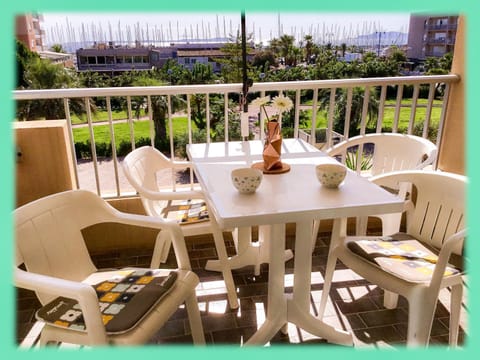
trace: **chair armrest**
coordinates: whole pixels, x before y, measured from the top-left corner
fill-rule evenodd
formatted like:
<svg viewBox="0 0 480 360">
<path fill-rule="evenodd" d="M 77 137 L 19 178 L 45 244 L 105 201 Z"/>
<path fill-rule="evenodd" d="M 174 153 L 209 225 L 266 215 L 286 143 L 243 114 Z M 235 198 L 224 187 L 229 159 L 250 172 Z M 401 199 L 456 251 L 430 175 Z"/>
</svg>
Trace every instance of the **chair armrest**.
<svg viewBox="0 0 480 360">
<path fill-rule="evenodd" d="M 97 205 L 96 212 L 97 223 L 106 222 L 111 222 L 150 228 L 157 229 L 168 232 L 172 240 L 179 269 L 191 270 L 191 267 L 185 242 L 182 230 L 177 222 L 173 220 L 158 217 L 143 215 L 121 212 L 105 201 L 92 193 L 86 192 L 92 201 Z"/>
<path fill-rule="evenodd" d="M 108 205 L 108 209 L 113 217 L 112 221 L 124 224 L 157 229 L 168 232 L 168 236 L 170 236 L 173 244 L 178 267 L 180 269 L 187 270 L 191 270 L 191 266 L 185 242 L 184 236 L 179 224 L 174 220 L 151 216 L 141 215 L 121 212 Z"/>
<path fill-rule="evenodd" d="M 38 292 L 50 294 L 56 296 L 61 296 L 73 299 L 77 301 L 82 311 L 88 335 L 92 344 L 107 344 L 107 338 L 101 315 L 99 308 L 98 298 L 96 293 L 92 286 L 83 283 L 25 271 L 14 267 L 14 282 L 16 286 Z"/>
<path fill-rule="evenodd" d="M 142 188 L 139 192 L 140 195 L 151 200 L 179 200 L 200 199 L 204 199 L 205 197 L 203 192 L 199 190 L 181 191 L 170 191 L 160 192 L 148 190 Z"/>
<path fill-rule="evenodd" d="M 179 169 L 191 168 L 192 164 L 188 161 L 171 161 L 170 163 L 172 168 Z"/>
<path fill-rule="evenodd" d="M 452 253 L 455 248 L 462 245 L 465 237 L 467 233 L 467 229 L 462 229 L 462 230 L 450 236 L 443 244 L 440 250 L 434 272 L 432 276 L 431 286 L 439 286 L 444 275 L 444 272 L 449 260 Z"/>
<path fill-rule="evenodd" d="M 432 150 L 430 154 L 427 154 L 427 158 L 415 167 L 416 170 L 421 170 L 428 166 L 433 164 L 436 160 L 437 155 L 438 151 L 435 149 L 433 150 Z"/>
</svg>

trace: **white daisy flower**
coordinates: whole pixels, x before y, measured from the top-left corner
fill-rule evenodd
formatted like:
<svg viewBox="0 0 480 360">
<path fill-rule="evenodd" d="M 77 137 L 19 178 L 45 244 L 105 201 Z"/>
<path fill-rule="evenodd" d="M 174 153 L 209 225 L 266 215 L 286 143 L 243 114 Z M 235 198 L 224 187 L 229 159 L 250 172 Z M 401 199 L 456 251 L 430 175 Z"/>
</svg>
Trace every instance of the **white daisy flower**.
<svg viewBox="0 0 480 360">
<path fill-rule="evenodd" d="M 270 96 L 266 96 L 262 97 L 258 97 L 254 100 L 251 103 L 251 105 L 260 107 L 262 106 L 266 106 L 271 101 Z"/>
<path fill-rule="evenodd" d="M 291 110 L 293 106 L 293 103 L 291 99 L 282 95 L 280 95 L 273 98 L 272 104 L 275 109 L 281 113 Z"/>
</svg>

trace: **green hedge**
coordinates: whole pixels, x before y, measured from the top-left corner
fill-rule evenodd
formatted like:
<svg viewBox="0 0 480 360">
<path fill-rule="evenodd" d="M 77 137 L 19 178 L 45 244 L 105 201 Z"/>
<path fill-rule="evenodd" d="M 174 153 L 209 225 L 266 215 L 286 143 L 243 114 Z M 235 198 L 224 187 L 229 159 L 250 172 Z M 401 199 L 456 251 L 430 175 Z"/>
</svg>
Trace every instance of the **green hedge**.
<svg viewBox="0 0 480 360">
<path fill-rule="evenodd" d="M 91 144 L 90 140 L 83 142 L 75 142 L 75 150 L 77 159 L 92 159 L 92 153 Z M 112 157 L 112 146 L 110 142 L 95 142 L 95 149 L 97 157 Z M 116 149 L 117 156 L 124 156 L 128 154 L 132 149 L 130 141 L 121 140 Z M 151 143 L 150 139 L 143 137 L 135 140 L 135 148 L 139 147 L 152 144 Z"/>
</svg>

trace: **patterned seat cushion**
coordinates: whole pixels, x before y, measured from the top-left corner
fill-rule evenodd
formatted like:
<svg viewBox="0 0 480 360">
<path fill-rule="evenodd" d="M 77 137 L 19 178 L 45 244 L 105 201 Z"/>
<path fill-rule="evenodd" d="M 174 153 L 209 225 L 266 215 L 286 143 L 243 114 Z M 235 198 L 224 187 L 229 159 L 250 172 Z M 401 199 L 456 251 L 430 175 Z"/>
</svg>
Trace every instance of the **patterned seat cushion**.
<svg viewBox="0 0 480 360">
<path fill-rule="evenodd" d="M 438 259 L 437 253 L 434 249 L 430 249 L 408 234 L 400 233 L 390 236 L 365 239 L 357 239 L 348 241 L 347 246 L 349 250 L 369 261 L 374 263 L 387 272 L 411 282 L 426 282 L 430 281 L 436 264 Z M 449 263 L 446 268 L 444 276 L 450 276 L 461 272 L 461 267 L 452 265 Z"/>
<path fill-rule="evenodd" d="M 105 272 L 111 276 L 106 280 L 93 285 L 99 300 L 99 306 L 103 322 L 107 333 L 122 333 L 131 329 L 145 317 L 164 297 L 173 287 L 177 278 L 177 272 L 171 271 L 165 276 L 163 270 L 131 269 Z M 81 309 L 76 300 L 63 297 L 57 297 L 36 312 L 36 318 L 53 326 L 79 331 L 85 331 L 85 325 Z M 101 272 L 97 273 L 101 277 Z"/>
<path fill-rule="evenodd" d="M 185 200 L 187 201 L 175 202 L 165 207 L 162 212 L 165 217 L 170 219 L 174 219 L 181 225 L 186 225 L 190 224 L 209 220 L 208 210 L 205 201 L 199 201 Z"/>
</svg>

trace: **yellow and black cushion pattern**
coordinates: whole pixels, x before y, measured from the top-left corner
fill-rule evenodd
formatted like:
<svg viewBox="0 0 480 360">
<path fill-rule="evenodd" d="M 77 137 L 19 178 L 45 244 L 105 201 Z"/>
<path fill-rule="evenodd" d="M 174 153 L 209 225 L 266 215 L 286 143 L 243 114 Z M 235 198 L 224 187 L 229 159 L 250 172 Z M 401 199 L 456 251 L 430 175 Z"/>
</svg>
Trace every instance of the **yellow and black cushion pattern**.
<svg viewBox="0 0 480 360">
<path fill-rule="evenodd" d="M 208 210 L 205 201 L 196 201 L 188 200 L 182 202 L 178 204 L 171 204 L 163 209 L 163 215 L 170 219 L 174 219 L 181 225 L 186 225 L 192 223 L 200 222 L 209 220 Z"/>
<path fill-rule="evenodd" d="M 166 276 L 160 276 L 156 270 L 130 270 L 120 270 L 112 277 L 93 286 L 98 296 L 100 310 L 107 333 L 122 333 L 133 327 L 172 289 L 178 274 L 174 270 Z M 63 297 L 58 297 L 40 309 L 36 313 L 36 318 L 52 325 L 79 331 L 85 331 L 85 325 L 82 312 L 79 305 L 75 300 Z"/>
<path fill-rule="evenodd" d="M 387 272 L 411 282 L 421 282 L 430 281 L 433 272 L 438 259 L 435 249 L 430 249 L 408 234 L 399 233 L 394 235 L 370 239 L 357 239 L 348 241 L 347 246 L 349 250 L 369 261 L 374 263 Z M 445 271 L 444 276 L 450 276 L 461 272 L 460 266 L 448 264 Z"/>
</svg>

